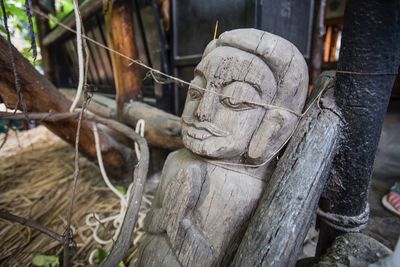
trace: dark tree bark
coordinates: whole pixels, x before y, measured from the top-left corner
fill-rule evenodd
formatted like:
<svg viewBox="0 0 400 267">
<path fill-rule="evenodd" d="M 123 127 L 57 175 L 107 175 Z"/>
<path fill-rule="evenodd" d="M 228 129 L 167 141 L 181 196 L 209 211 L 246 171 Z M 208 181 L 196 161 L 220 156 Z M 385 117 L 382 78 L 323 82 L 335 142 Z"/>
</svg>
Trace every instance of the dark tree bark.
<svg viewBox="0 0 400 267">
<path fill-rule="evenodd" d="M 335 95 L 336 102 L 342 113 L 346 124 L 341 138 L 340 149 L 335 157 L 330 176 L 330 181 L 320 203 L 320 207 L 324 212 L 353 217 L 365 213 L 366 215 L 368 189 L 376 151 L 383 121 L 390 97 L 391 90 L 398 70 L 400 58 L 400 1 L 396 0 L 381 1 L 377 0 L 355 0 L 346 2 L 345 21 L 338 67 Z M 329 226 L 322 220 L 319 228 L 321 229 L 318 250 L 319 254 L 323 253 L 330 245 L 335 237 L 347 231 L 357 231 L 364 225 L 347 225 L 344 221 L 337 227 Z M 338 230 L 338 227 L 344 228 L 349 227 L 346 231 Z M 335 225 L 334 221 L 329 222 Z M 340 73 L 342 71 L 350 73 Z"/>
</svg>

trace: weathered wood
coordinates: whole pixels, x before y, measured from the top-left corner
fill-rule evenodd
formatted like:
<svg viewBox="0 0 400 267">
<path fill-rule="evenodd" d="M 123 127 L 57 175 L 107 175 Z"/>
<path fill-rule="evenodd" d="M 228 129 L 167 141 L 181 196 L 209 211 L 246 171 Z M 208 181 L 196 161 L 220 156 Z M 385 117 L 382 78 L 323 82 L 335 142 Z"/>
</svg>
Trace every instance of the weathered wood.
<svg viewBox="0 0 400 267">
<path fill-rule="evenodd" d="M 170 114 L 141 102 L 135 102 L 133 103 L 125 104 L 123 115 L 123 121 L 127 124 L 133 126 L 136 124 L 139 119 L 144 119 L 146 124 L 145 129 L 145 137 L 151 145 L 172 150 L 183 147 L 181 136 L 181 119 L 174 115 Z"/>
<path fill-rule="evenodd" d="M 178 117 L 141 102 L 125 103 L 122 119 L 124 123 L 134 128 L 139 119 L 145 119 L 145 137 L 150 146 L 173 150 L 183 147 L 181 136 L 181 119 Z M 88 109 L 92 112 L 106 118 L 116 119 L 116 103 L 112 99 L 99 95 L 95 94 L 89 105 Z M 61 89 L 61 92 L 70 99 L 73 99 L 75 90 Z"/>
<path fill-rule="evenodd" d="M 338 141 L 338 136 L 340 132 L 340 119 L 336 112 L 336 108 L 333 102 L 332 90 L 330 90 L 322 99 L 320 108 L 316 102 L 306 115 L 302 118 L 296 131 L 279 161 L 272 177 L 268 184 L 258 207 L 251 221 L 231 266 L 294 266 L 305 237 L 314 218 L 318 200 L 326 181 Z M 326 76 L 319 84 L 324 86 L 317 89 L 333 89 L 332 77 Z"/>
<path fill-rule="evenodd" d="M 16 57 L 16 64 L 22 86 L 21 90 L 24 96 L 25 101 L 29 111 L 38 112 L 68 112 L 71 102 L 60 93 L 57 90 L 53 84 L 42 75 L 15 49 L 14 50 Z M 16 92 L 14 88 L 15 82 L 11 66 L 11 61 L 6 41 L 0 37 L 0 96 L 3 102 L 10 108 L 14 107 L 17 100 Z M 114 169 L 123 169 L 130 168 L 131 163 L 126 161 L 129 158 L 127 149 L 117 143 L 101 130 L 100 136 L 103 158 L 106 165 Z M 54 133 L 70 144 L 74 144 L 77 124 L 77 119 L 65 119 L 62 123 L 56 122 L 51 122 L 43 124 Z M 90 123 L 83 119 L 82 124 L 80 140 L 80 151 L 85 154 L 96 159 L 96 155 L 93 136 Z"/>
<path fill-rule="evenodd" d="M 81 16 L 83 22 L 87 18 L 98 12 L 102 7 L 104 1 L 96 0 L 85 0 L 79 7 Z M 49 46 L 57 41 L 62 39 L 70 33 L 68 30 L 60 26 L 56 26 L 54 29 L 43 38 L 43 46 Z M 74 14 L 73 12 L 63 19 L 62 23 L 71 28 L 75 28 L 76 23 Z"/>
<path fill-rule="evenodd" d="M 193 85 L 189 90 L 182 118 L 182 132 L 184 148 L 170 154 L 163 169 L 161 180 L 155 199 L 145 221 L 146 238 L 140 247 L 136 258 L 130 266 L 225 266 L 231 261 L 246 228 L 249 219 L 256 208 L 269 177 L 268 172 L 269 162 L 285 143 L 296 126 L 299 118 L 292 112 L 301 112 L 304 106 L 307 92 L 308 76 L 306 64 L 302 55 L 291 43 L 275 35 L 255 29 L 240 29 L 223 33 L 208 45 L 199 64 L 196 69 L 193 83 L 208 90 L 199 90 Z M 264 103 L 279 106 L 272 109 L 263 108 Z"/>
<path fill-rule="evenodd" d="M 138 53 L 136 43 L 133 15 L 133 10 L 131 1 L 123 0 L 112 1 L 108 0 L 105 17 L 107 32 L 108 45 L 113 49 L 133 59 L 138 59 Z M 138 65 L 132 63 L 128 60 L 112 52 L 111 55 L 116 92 L 117 110 L 117 119 L 122 120 L 124 104 L 135 101 L 140 97 L 141 87 L 141 79 Z"/>
<path fill-rule="evenodd" d="M 149 162 L 149 151 L 146 139 L 142 137 L 132 129 L 116 121 L 93 116 L 94 120 L 128 137 L 133 142 L 137 143 L 140 151 L 140 158 L 134 170 L 132 180 L 132 187 L 130 191 L 130 197 L 129 197 L 127 210 L 124 217 L 119 235 L 117 239 L 114 243 L 110 253 L 101 265 L 102 266 L 110 267 L 117 266 L 125 255 L 126 255 L 132 243 L 133 231 L 137 222 L 143 194 L 145 182 L 146 181 Z"/>
<path fill-rule="evenodd" d="M 92 98 L 88 106 L 88 110 L 92 112 L 105 118 L 114 119 L 116 118 L 116 105 L 114 100 L 110 98 L 95 93 Z M 68 89 L 66 88 L 59 88 L 58 90 L 67 98 L 72 101 L 75 97 L 76 92 L 75 88 Z M 81 106 L 83 102 L 83 97 L 82 95 L 80 99 L 78 102 L 78 106 Z"/>
</svg>

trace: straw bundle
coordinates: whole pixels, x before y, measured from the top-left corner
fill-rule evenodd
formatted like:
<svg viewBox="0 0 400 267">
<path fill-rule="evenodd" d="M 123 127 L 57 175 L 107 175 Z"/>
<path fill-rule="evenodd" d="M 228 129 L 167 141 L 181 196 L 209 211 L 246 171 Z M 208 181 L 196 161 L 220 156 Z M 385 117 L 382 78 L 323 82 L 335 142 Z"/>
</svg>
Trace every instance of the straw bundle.
<svg viewBox="0 0 400 267">
<path fill-rule="evenodd" d="M 61 234 L 64 232 L 66 224 L 65 220 L 71 194 L 74 154 L 74 150 L 63 142 L 59 141 L 49 145 L 44 142 L 34 148 L 30 146 L 22 150 L 17 154 L 7 157 L 0 157 L 0 209 L 7 211 L 22 217 L 31 219 L 52 230 Z M 99 245 L 94 242 L 90 228 L 85 223 L 86 215 L 96 212 L 101 218 L 106 216 L 113 215 L 119 212 L 119 199 L 112 194 L 102 181 L 101 175 L 96 165 L 81 157 L 80 162 L 81 173 L 79 178 L 72 222 L 76 247 L 73 260 L 74 266 L 88 266 L 88 254 Z M 6 266 L 29 266 L 34 256 L 39 254 L 62 255 L 62 245 L 43 234 L 16 223 L 0 220 L 0 264 Z M 137 236 L 143 233 L 141 229 L 145 212 L 147 212 L 151 196 L 145 196 L 146 200 L 143 205 L 135 235 Z M 102 226 L 98 235 L 106 239 L 111 238 L 115 230 L 110 223 Z"/>
</svg>

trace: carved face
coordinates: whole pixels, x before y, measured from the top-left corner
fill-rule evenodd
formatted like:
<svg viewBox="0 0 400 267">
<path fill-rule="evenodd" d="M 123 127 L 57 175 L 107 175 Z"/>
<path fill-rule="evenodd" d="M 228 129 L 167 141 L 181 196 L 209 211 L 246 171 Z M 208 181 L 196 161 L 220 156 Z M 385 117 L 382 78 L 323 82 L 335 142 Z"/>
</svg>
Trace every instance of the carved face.
<svg viewBox="0 0 400 267">
<path fill-rule="evenodd" d="M 208 91 L 204 91 L 191 87 L 189 89 L 182 117 L 183 124 L 182 128 L 183 144 L 194 153 L 205 157 L 223 159 L 234 161 L 240 160 L 246 153 L 253 134 L 258 127 L 266 112 L 264 108 L 250 103 L 253 102 L 270 104 L 276 92 L 276 82 L 270 69 L 259 57 L 236 48 L 226 47 L 217 47 L 204 57 L 195 70 L 195 76 L 192 83 Z"/>
</svg>

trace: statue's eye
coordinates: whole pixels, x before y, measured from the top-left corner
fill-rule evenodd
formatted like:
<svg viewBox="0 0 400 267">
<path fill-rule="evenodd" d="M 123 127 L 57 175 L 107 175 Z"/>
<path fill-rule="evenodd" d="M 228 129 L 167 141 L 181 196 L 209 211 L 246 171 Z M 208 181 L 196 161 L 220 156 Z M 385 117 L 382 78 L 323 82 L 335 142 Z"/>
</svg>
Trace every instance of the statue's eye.
<svg viewBox="0 0 400 267">
<path fill-rule="evenodd" d="M 249 103 L 243 102 L 241 102 L 233 98 L 229 97 L 224 97 L 226 98 L 221 99 L 221 103 L 222 103 L 226 106 L 234 110 L 239 111 L 248 110 L 254 108 L 254 106 Z"/>
<path fill-rule="evenodd" d="M 190 89 L 189 87 L 189 92 L 188 92 L 191 99 L 193 100 L 197 100 L 201 99 L 202 95 L 202 94 L 199 90 L 195 89 L 192 86 Z"/>
</svg>

